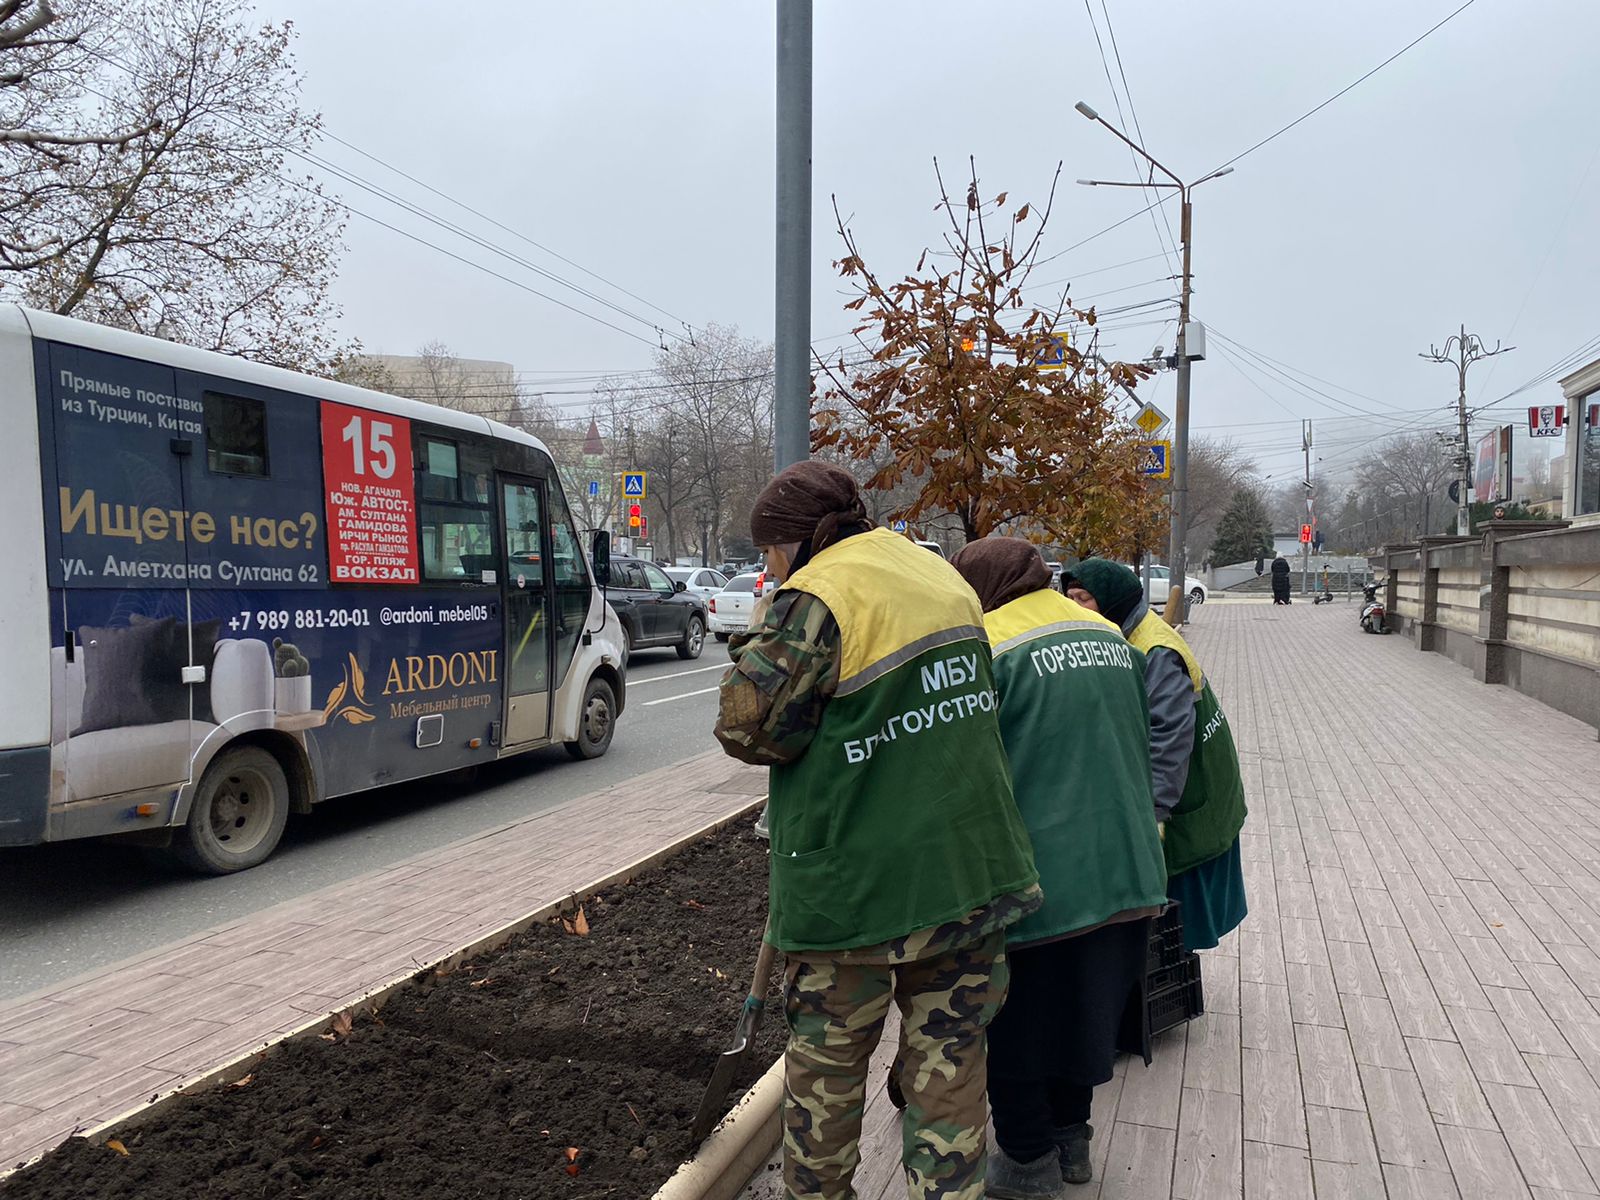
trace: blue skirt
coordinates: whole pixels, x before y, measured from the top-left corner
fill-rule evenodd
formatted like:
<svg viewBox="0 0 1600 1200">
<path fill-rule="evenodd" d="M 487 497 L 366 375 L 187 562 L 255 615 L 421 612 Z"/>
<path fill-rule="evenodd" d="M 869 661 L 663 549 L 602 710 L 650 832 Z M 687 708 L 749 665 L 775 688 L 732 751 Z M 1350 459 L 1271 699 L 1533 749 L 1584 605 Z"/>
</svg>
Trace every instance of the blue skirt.
<svg viewBox="0 0 1600 1200">
<path fill-rule="evenodd" d="M 1247 915 L 1247 903 L 1243 877 L 1240 843 L 1237 837 L 1229 849 L 1216 857 L 1168 879 L 1168 896 L 1181 904 L 1185 952 L 1216 947 L 1222 937 L 1237 927 Z"/>
</svg>

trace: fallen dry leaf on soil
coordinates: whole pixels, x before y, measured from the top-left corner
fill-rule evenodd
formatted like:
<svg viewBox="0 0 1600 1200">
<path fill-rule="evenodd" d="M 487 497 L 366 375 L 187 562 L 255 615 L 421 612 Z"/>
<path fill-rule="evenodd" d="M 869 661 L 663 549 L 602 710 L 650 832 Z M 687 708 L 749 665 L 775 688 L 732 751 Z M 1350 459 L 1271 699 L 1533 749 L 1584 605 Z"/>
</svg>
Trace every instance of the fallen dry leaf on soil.
<svg viewBox="0 0 1600 1200">
<path fill-rule="evenodd" d="M 250 1085 L 254 1077 L 253 1073 L 249 1073 L 228 1085 L 233 1088 L 243 1088 Z"/>
<path fill-rule="evenodd" d="M 579 936 L 588 936 L 590 929 L 585 914 L 584 908 L 580 905 L 574 917 L 561 919 L 563 926 L 567 933 Z"/>
<path fill-rule="evenodd" d="M 567 1160 L 567 1164 L 564 1169 L 570 1176 L 577 1176 L 580 1172 L 580 1168 L 577 1162 L 580 1153 L 580 1149 L 576 1147 L 567 1147 L 565 1151 L 565 1156 Z"/>
<path fill-rule="evenodd" d="M 121 1156 L 128 1157 L 130 1153 L 123 1143 L 117 1139 L 110 1139 L 105 1144 L 106 1147 Z"/>
<path fill-rule="evenodd" d="M 485 976 L 484 978 L 472 981 L 468 986 L 472 988 L 480 988 L 489 984 L 493 981 L 492 977 Z"/>
<path fill-rule="evenodd" d="M 333 1018 L 331 1025 L 332 1032 L 342 1035 L 349 1035 L 353 1028 L 353 1018 L 347 1013 L 338 1013 Z"/>
</svg>

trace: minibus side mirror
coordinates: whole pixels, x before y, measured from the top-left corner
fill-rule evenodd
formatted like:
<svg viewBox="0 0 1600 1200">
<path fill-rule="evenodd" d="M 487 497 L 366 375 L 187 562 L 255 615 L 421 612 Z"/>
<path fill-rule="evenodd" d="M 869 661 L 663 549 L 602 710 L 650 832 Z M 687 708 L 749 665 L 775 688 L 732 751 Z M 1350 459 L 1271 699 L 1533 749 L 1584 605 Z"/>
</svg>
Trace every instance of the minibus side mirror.
<svg viewBox="0 0 1600 1200">
<path fill-rule="evenodd" d="M 591 564 L 596 584 L 602 588 L 608 587 L 611 579 L 611 538 L 609 532 L 604 530 L 596 530 L 593 535 L 591 547 Z"/>
</svg>

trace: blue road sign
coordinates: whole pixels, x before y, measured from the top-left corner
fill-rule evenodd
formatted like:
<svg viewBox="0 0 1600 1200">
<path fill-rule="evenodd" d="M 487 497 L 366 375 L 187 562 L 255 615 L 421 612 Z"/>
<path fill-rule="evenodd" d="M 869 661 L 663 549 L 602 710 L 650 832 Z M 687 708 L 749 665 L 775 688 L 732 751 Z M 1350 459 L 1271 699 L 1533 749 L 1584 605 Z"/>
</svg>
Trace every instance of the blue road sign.
<svg viewBox="0 0 1600 1200">
<path fill-rule="evenodd" d="M 1066 353 L 1070 339 L 1066 333 L 1051 334 L 1051 344 L 1040 351 L 1035 361 L 1041 369 L 1064 370 L 1068 365 Z"/>
<path fill-rule="evenodd" d="M 644 499 L 646 495 L 646 472 L 625 472 L 623 476 L 623 494 L 626 499 Z"/>
<path fill-rule="evenodd" d="M 892 527 L 894 532 L 899 533 L 904 533 L 908 530 L 908 525 L 906 521 L 902 519 L 894 522 Z"/>
<path fill-rule="evenodd" d="M 1162 479 L 1170 478 L 1170 458 L 1171 442 L 1166 440 L 1154 440 L 1141 443 L 1142 455 L 1141 470 L 1144 475 Z"/>
<path fill-rule="evenodd" d="M 588 484 L 588 495 L 591 497 L 598 497 L 600 488 L 598 481 L 591 480 Z"/>
</svg>

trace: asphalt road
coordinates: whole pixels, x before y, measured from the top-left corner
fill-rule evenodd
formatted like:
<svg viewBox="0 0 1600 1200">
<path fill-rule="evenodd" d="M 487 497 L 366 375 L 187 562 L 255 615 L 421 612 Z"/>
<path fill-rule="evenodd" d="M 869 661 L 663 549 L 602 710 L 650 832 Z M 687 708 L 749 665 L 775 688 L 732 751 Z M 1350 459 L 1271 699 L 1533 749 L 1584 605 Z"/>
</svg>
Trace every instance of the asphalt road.
<svg viewBox="0 0 1600 1200">
<path fill-rule="evenodd" d="M 107 842 L 82 841 L 0 851 L 0 1000 L 25 994 L 413 855 L 503 825 L 711 749 L 716 684 L 728 663 L 726 647 L 709 639 L 700 660 L 683 662 L 670 650 L 638 651 L 630 664 L 627 707 L 607 755 L 591 762 L 574 762 L 559 746 L 484 768 L 471 783 L 453 777 L 401 785 L 325 802 L 308 816 L 291 816 L 283 841 L 267 863 L 236 875 L 206 879 L 184 873 L 158 854 Z"/>
</svg>

